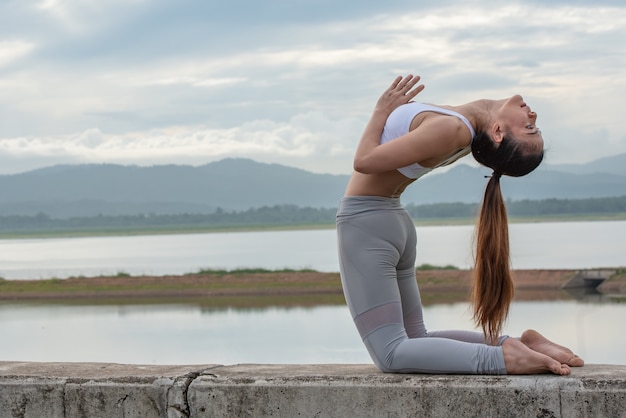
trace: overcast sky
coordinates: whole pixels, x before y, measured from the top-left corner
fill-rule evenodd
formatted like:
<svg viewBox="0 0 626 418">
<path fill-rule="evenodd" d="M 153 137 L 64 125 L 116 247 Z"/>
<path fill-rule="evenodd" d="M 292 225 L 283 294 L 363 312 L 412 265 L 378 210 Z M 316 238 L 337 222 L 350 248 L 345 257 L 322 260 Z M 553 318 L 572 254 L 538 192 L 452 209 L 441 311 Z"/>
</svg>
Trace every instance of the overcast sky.
<svg viewBox="0 0 626 418">
<path fill-rule="evenodd" d="M 479 98 L 501 98 L 520 93 L 536 113 L 548 147 L 548 163 L 579 163 L 626 152 L 626 6 L 622 0 L 496 2 L 492 1 L 316 0 L 1 0 L 0 5 L 0 174 L 15 173 L 60 163 L 203 164 L 229 157 L 241 157 L 293 166 L 320 173 L 349 174 L 354 149 L 376 99 L 397 74 L 419 73 L 427 87 L 420 100 L 438 104 L 459 104 Z"/>
</svg>

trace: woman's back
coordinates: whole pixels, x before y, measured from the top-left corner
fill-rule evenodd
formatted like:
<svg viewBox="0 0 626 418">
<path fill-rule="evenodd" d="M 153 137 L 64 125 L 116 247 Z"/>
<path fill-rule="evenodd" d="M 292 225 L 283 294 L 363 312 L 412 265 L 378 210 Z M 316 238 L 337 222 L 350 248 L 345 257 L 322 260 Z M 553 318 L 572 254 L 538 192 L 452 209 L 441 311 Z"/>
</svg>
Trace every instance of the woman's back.
<svg viewBox="0 0 626 418">
<path fill-rule="evenodd" d="M 460 114 L 449 109 L 416 103 L 409 103 L 390 116 L 383 132 L 381 150 L 388 148 L 387 156 L 399 155 L 393 148 L 403 147 L 408 151 L 401 154 L 406 157 L 410 152 L 413 156 L 409 165 L 382 171 L 377 170 L 367 173 L 357 171 L 353 173 L 345 194 L 349 196 L 365 195 L 374 196 L 399 197 L 409 184 L 438 166 L 450 164 L 470 152 L 469 148 L 474 131 L 468 120 Z M 389 159 L 383 153 L 381 159 Z"/>
</svg>

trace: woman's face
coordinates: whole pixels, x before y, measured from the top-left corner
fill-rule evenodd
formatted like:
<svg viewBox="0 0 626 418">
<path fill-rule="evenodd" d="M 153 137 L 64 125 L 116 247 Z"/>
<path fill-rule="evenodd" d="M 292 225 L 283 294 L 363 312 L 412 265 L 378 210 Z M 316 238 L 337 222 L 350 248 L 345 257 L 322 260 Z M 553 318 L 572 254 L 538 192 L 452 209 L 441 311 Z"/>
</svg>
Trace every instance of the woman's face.
<svg viewBox="0 0 626 418">
<path fill-rule="evenodd" d="M 497 115 L 505 130 L 510 133 L 516 138 L 520 140 L 538 141 L 543 146 L 543 139 L 541 135 L 541 131 L 536 127 L 537 114 L 531 110 L 520 95 L 515 95 L 505 101 Z"/>
</svg>

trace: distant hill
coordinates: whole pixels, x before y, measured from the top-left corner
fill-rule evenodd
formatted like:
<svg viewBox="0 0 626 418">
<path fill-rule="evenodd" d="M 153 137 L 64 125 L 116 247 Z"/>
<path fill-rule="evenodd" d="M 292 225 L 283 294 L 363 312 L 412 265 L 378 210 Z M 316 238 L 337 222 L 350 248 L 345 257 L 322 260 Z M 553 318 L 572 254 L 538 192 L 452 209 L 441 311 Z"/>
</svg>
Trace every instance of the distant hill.
<svg viewBox="0 0 626 418">
<path fill-rule="evenodd" d="M 549 167 L 551 171 L 556 171 L 574 174 L 612 174 L 626 176 L 626 154 L 619 154 L 619 155 L 602 158 L 586 164 L 572 164 L 550 165 Z"/>
<path fill-rule="evenodd" d="M 212 213 L 218 208 L 225 210 L 243 210 L 254 207 L 290 204 L 301 206 L 332 208 L 336 207 L 350 176 L 311 173 L 300 169 L 274 164 L 266 164 L 247 159 L 226 159 L 198 167 L 175 165 L 145 167 L 104 164 L 76 165 L 60 165 L 19 174 L 0 176 L 0 215 L 16 214 L 31 215 L 42 213 L 55 217 L 111 215 L 194 213 Z M 579 165 L 555 166 L 545 165 L 529 175 L 520 179 L 502 178 L 503 191 L 507 199 L 581 198 L 619 196 L 626 195 L 626 154 Z M 410 186 L 403 196 L 403 202 L 419 204 L 445 202 L 479 202 L 487 180 L 483 177 L 491 173 L 488 169 L 459 164 L 445 173 L 432 173 Z"/>
<path fill-rule="evenodd" d="M 626 173 L 622 174 L 605 173 L 595 172 L 586 165 L 568 166 L 571 171 L 566 171 L 559 166 L 555 168 L 549 165 L 545 165 L 528 175 L 520 178 L 513 178 L 505 176 L 501 179 L 503 193 L 506 199 L 516 200 L 529 199 L 533 200 L 553 198 L 574 199 L 601 197 L 621 196 L 626 195 Z M 491 170 L 484 167 L 471 167 L 464 164 L 460 164 L 443 174 L 432 174 L 411 185 L 403 197 L 405 202 L 424 203 L 455 202 L 476 202 L 481 200 L 487 180 L 485 176 L 491 174 Z M 623 165 L 626 166 L 626 154 L 621 156 Z M 586 174 L 575 174 L 576 170 Z"/>
<path fill-rule="evenodd" d="M 0 176 L 0 214 L 34 214 L 41 212 L 57 217 L 151 213 L 159 214 L 172 213 L 210 213 L 219 208 L 226 210 L 242 210 L 254 207 L 282 204 L 293 204 L 301 206 L 324 207 L 335 207 L 349 176 L 316 174 L 299 169 L 273 164 L 264 164 L 245 159 L 226 159 L 198 167 L 173 165 L 145 167 L 112 165 L 66 165 L 40 169 L 20 174 Z"/>
</svg>

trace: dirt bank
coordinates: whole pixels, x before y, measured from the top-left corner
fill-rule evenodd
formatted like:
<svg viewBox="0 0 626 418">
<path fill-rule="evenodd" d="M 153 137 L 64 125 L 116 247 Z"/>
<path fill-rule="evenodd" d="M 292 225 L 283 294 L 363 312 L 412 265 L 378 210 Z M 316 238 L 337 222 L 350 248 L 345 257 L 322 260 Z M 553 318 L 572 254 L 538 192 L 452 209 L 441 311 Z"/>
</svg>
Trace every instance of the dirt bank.
<svg viewBox="0 0 626 418">
<path fill-rule="evenodd" d="M 301 297 L 308 295 L 336 295 L 341 300 L 341 286 L 339 273 L 301 272 L 230 273 L 224 274 L 195 274 L 175 276 L 124 276 L 58 279 L 46 280 L 0 280 L 0 300 L 43 300 L 92 299 L 201 298 L 266 297 L 270 296 Z M 471 281 L 471 272 L 467 270 L 418 270 L 417 276 L 424 303 L 467 299 Z M 515 274 L 516 298 L 523 300 L 553 299 L 563 293 L 562 286 L 576 274 L 576 270 L 516 270 Z M 603 293 L 626 295 L 626 272 L 622 271 L 603 283 L 598 289 Z"/>
</svg>

